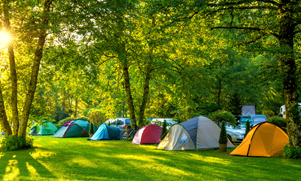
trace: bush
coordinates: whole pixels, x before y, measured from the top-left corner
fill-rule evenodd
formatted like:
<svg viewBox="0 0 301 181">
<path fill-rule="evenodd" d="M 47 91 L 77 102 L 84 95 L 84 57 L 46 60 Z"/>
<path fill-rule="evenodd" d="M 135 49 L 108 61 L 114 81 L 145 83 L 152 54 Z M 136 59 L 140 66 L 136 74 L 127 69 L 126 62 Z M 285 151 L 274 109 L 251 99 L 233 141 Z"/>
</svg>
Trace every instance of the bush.
<svg viewBox="0 0 301 181">
<path fill-rule="evenodd" d="M 274 116 L 269 118 L 268 119 L 267 121 L 272 123 L 284 129 L 286 129 L 287 125 L 287 123 L 286 119 L 282 118 L 283 117 Z"/>
<path fill-rule="evenodd" d="M 11 135 L 10 134 L 7 138 L 6 136 L 2 139 L 1 144 L 1 148 L 7 151 L 10 151 L 24 149 L 32 148 L 33 146 L 33 138 L 28 136 L 19 138 L 19 137 Z"/>
<path fill-rule="evenodd" d="M 225 127 L 225 123 L 223 120 L 221 127 L 220 135 L 219 140 L 219 144 L 227 144 L 228 140 L 227 139 L 226 128 Z"/>
<path fill-rule="evenodd" d="M 99 109 L 91 109 L 88 113 L 88 117 L 97 127 L 104 123 L 107 119 L 104 113 Z"/>
<path fill-rule="evenodd" d="M 78 117 L 76 118 L 72 117 L 68 117 L 62 120 L 60 120 L 58 124 L 54 124 L 59 128 L 69 121 L 76 120 L 82 120 L 89 121 L 90 122 L 88 118 L 86 117 Z"/>
<path fill-rule="evenodd" d="M 220 126 L 220 124 L 224 121 L 228 122 L 231 125 L 235 126 L 236 124 L 236 120 L 235 116 L 231 113 L 227 111 L 221 110 L 214 112 L 209 114 L 208 117 L 209 118 L 216 123 L 216 124 Z"/>
<path fill-rule="evenodd" d="M 250 121 L 248 120 L 247 119 L 246 124 L 245 136 L 245 138 L 247 134 L 250 130 Z"/>
<path fill-rule="evenodd" d="M 296 148 L 287 144 L 284 148 L 283 152 L 283 156 L 287 158 L 291 158 L 295 159 L 297 158 L 301 158 L 301 148 Z"/>
<path fill-rule="evenodd" d="M 161 140 L 163 140 L 164 137 L 167 130 L 167 124 L 166 120 L 164 120 L 162 128 L 161 136 Z"/>
<path fill-rule="evenodd" d="M 94 126 L 92 122 L 90 123 L 89 134 L 94 134 L 95 133 L 94 128 Z"/>
</svg>

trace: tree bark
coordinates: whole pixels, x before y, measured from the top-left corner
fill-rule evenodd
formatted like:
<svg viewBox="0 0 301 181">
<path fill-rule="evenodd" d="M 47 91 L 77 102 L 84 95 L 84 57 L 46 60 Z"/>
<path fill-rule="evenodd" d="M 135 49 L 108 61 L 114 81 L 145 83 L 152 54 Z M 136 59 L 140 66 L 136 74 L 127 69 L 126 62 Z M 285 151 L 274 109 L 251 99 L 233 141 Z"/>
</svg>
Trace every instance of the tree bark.
<svg viewBox="0 0 301 181">
<path fill-rule="evenodd" d="M 34 98 L 38 76 L 40 64 L 43 54 L 43 47 L 45 43 L 46 39 L 46 28 L 48 25 L 50 8 L 52 1 L 53 0 L 45 0 L 44 4 L 44 8 L 42 20 L 43 29 L 40 30 L 38 43 L 37 46 L 35 53 L 34 62 L 32 68 L 31 77 L 29 85 L 28 92 L 26 96 L 25 104 L 23 109 L 21 121 L 18 134 L 19 137 L 23 137 L 26 136 L 26 129 L 32 103 L 32 102 Z"/>
<path fill-rule="evenodd" d="M 146 75 L 144 83 L 144 89 L 143 87 L 144 92 L 143 93 L 143 97 L 142 102 L 140 106 L 139 117 L 138 122 L 138 126 L 141 126 L 143 122 L 144 114 L 147 101 L 149 92 L 149 84 L 151 77 L 152 70 L 150 66 L 148 66 L 147 69 Z"/>
<path fill-rule="evenodd" d="M 13 135 L 17 135 L 18 134 L 19 122 L 18 110 L 17 103 L 17 77 L 15 60 L 14 53 L 13 44 L 12 40 L 11 40 L 8 45 L 8 50 L 10 66 L 10 70 L 11 86 L 12 86 L 11 91 L 11 105 L 12 113 L 13 131 Z M 11 29 L 10 24 L 9 5 L 10 1 L 9 0 L 5 0 L 3 4 L 4 20 L 4 27 L 9 34 Z"/>
<path fill-rule="evenodd" d="M 12 135 L 12 131 L 7 119 L 7 115 L 6 115 L 4 102 L 3 97 L 2 90 L 1 81 L 0 83 L 0 124 L 3 131 L 6 137 L 7 136 Z"/>
<path fill-rule="evenodd" d="M 283 85 L 285 101 L 287 121 L 287 129 L 290 143 L 293 147 L 300 148 L 301 146 L 301 124 L 300 117 L 298 109 L 298 96 L 297 92 L 296 69 L 296 63 L 294 57 L 294 50 L 293 52 L 294 44 L 294 30 L 296 26 L 290 20 L 292 15 L 288 12 L 282 15 L 281 23 L 281 27 L 279 36 L 279 40 L 281 48 L 282 53 L 281 58 L 281 63 L 283 78 Z"/>
<path fill-rule="evenodd" d="M 136 129 L 137 129 L 135 114 L 135 112 L 133 100 L 131 92 L 130 82 L 129 71 L 129 67 L 127 58 L 125 55 L 125 48 L 124 46 L 119 49 L 118 57 L 121 62 L 122 66 L 124 80 L 124 84 L 125 88 L 127 101 L 128 105 L 128 107 L 130 114 L 130 118 L 132 126 Z"/>
</svg>

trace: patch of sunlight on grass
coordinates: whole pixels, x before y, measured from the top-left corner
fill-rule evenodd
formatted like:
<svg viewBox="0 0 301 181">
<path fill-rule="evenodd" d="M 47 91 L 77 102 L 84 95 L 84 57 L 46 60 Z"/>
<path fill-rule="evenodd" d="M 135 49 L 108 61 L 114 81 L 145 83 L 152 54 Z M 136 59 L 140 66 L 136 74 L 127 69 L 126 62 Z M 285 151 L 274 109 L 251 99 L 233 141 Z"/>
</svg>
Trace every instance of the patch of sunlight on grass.
<svg viewBox="0 0 301 181">
<path fill-rule="evenodd" d="M 27 162 L 26 161 L 26 166 L 31 175 L 31 177 L 39 177 L 40 176 L 34 167 L 32 166 Z"/>
<path fill-rule="evenodd" d="M 100 165 L 97 165 L 92 162 L 90 162 L 92 161 L 83 157 L 75 157 L 77 158 L 73 158 L 70 163 L 70 166 L 73 166 L 74 163 L 78 164 L 78 165 L 86 167 L 91 167 L 96 168 Z"/>
<path fill-rule="evenodd" d="M 28 153 L 35 159 L 38 159 L 50 157 L 56 154 L 54 153 L 49 151 L 45 151 L 37 149 L 35 149 L 35 152 Z"/>
<path fill-rule="evenodd" d="M 230 162 L 220 158 L 212 157 L 208 156 L 204 156 L 196 154 L 191 153 L 190 156 L 191 154 L 192 158 L 198 160 L 208 162 L 218 163 L 220 164 L 229 165 L 230 163 Z"/>
<path fill-rule="evenodd" d="M 1 158 L 2 157 L 5 155 L 3 153 L 0 153 L 0 160 Z"/>
<path fill-rule="evenodd" d="M 18 161 L 16 160 L 9 160 L 8 166 L 6 168 L 5 175 L 3 176 L 3 180 L 7 181 L 11 180 L 16 181 L 14 180 L 19 180 L 18 177 L 20 174 L 20 172 L 18 166 Z"/>
<path fill-rule="evenodd" d="M 153 162 L 155 160 L 167 160 L 166 158 L 160 157 L 150 156 L 142 155 L 144 156 L 130 155 L 118 155 L 114 156 L 117 158 L 121 158 L 131 160 L 147 161 Z"/>
</svg>

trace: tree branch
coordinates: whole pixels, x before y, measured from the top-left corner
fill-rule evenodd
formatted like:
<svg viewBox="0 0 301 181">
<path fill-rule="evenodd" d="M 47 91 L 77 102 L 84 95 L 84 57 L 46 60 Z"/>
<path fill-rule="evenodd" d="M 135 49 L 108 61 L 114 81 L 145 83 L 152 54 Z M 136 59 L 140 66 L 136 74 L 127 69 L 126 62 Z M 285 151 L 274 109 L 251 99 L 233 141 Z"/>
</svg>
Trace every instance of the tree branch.
<svg viewBox="0 0 301 181">
<path fill-rule="evenodd" d="M 277 38 L 280 36 L 276 34 L 271 32 L 267 32 L 266 30 L 260 28 L 252 27 L 240 27 L 232 26 L 226 27 L 218 26 L 216 27 L 212 27 L 211 30 L 216 29 L 234 29 L 247 30 L 258 31 L 262 32 L 266 34 L 270 34 L 276 37 Z"/>
</svg>

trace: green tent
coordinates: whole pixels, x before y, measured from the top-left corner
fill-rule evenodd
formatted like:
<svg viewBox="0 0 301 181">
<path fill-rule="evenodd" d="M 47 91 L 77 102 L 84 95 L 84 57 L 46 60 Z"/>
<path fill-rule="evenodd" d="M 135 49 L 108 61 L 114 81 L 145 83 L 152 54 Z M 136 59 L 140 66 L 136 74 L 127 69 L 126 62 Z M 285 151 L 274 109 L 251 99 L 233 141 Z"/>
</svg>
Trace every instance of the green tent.
<svg viewBox="0 0 301 181">
<path fill-rule="evenodd" d="M 46 122 L 40 125 L 35 125 L 31 127 L 30 132 L 30 133 L 27 134 L 36 135 L 50 135 L 54 134 L 54 133 L 57 129 L 57 128 L 53 123 L 49 122 Z"/>
<path fill-rule="evenodd" d="M 88 121 L 80 120 L 72 120 L 74 121 L 69 121 L 66 123 L 55 132 L 52 137 L 66 138 L 69 137 L 87 137 L 89 136 L 88 132 L 89 132 L 90 123 Z M 96 131 L 97 129 L 98 128 L 94 126 L 94 130 Z"/>
</svg>

